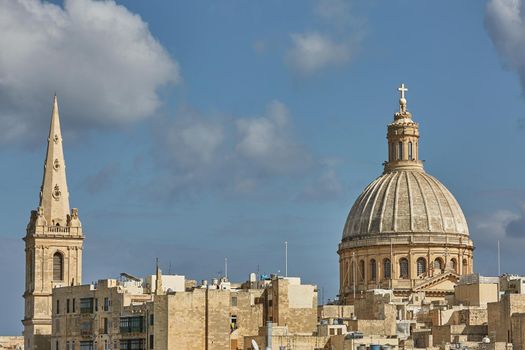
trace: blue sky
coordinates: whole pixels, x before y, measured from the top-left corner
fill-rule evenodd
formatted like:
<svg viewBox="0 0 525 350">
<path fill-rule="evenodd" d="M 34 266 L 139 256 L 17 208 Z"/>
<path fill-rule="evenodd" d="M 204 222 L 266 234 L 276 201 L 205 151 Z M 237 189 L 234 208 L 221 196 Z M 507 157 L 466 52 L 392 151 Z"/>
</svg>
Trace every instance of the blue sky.
<svg viewBox="0 0 525 350">
<path fill-rule="evenodd" d="M 503 272 L 525 273 L 520 255 L 525 248 L 525 188 L 523 181 L 525 150 L 525 31 L 523 1 L 366 1 L 116 1 L 69 0 L 43 4 L 40 0 L 0 0 L 0 156 L 3 163 L 0 209 L 4 217 L 0 237 L 0 274 L 6 281 L 2 290 L 0 334 L 19 334 L 23 315 L 23 237 L 29 214 L 37 206 L 53 93 L 59 95 L 71 205 L 78 208 L 86 235 L 84 254 L 84 283 L 126 272 L 138 275 L 152 274 L 157 256 L 163 269 L 199 280 L 222 274 L 224 257 L 228 257 L 230 278 L 241 281 L 254 271 L 273 273 L 284 270 L 284 241 L 289 241 L 289 273 L 321 287 L 325 301 L 337 294 L 339 276 L 336 252 L 348 211 L 361 190 L 382 172 L 381 163 L 387 158 L 386 127 L 397 108 L 397 86 L 402 82 L 408 86 L 408 107 L 421 129 L 420 152 L 428 172 L 442 181 L 458 199 L 466 215 L 475 245 L 475 270 L 485 275 L 496 275 L 496 243 L 501 240 Z"/>
</svg>

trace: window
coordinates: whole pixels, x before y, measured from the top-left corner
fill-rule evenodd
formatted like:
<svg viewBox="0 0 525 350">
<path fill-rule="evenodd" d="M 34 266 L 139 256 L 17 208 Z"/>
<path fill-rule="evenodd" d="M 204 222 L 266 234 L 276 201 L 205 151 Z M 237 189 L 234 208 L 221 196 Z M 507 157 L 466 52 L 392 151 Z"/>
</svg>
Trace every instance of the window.
<svg viewBox="0 0 525 350">
<path fill-rule="evenodd" d="M 400 272 L 399 277 L 404 279 L 408 278 L 409 272 L 409 267 L 408 260 L 405 258 L 401 258 L 399 261 Z"/>
<path fill-rule="evenodd" d="M 375 259 L 371 259 L 370 262 L 370 276 L 372 281 L 376 281 L 377 277 L 377 266 L 376 261 Z"/>
<path fill-rule="evenodd" d="M 29 252 L 28 255 L 28 259 L 27 263 L 28 267 L 29 281 L 31 284 L 33 281 L 33 261 L 31 252 Z"/>
<path fill-rule="evenodd" d="M 82 321 L 79 326 L 81 335 L 84 336 L 88 336 L 92 335 L 92 322 L 89 320 L 85 320 L 87 321 Z"/>
<path fill-rule="evenodd" d="M 455 272 L 457 273 L 457 260 L 454 258 L 452 258 L 450 263 L 451 265 L 451 269 Z"/>
<path fill-rule="evenodd" d="M 409 142 L 408 145 L 408 156 L 409 160 L 413 160 L 413 153 L 412 146 L 412 142 Z"/>
<path fill-rule="evenodd" d="M 104 317 L 106 318 L 103 318 L 103 334 L 108 334 L 108 318 Z"/>
<path fill-rule="evenodd" d="M 149 347 L 150 349 L 154 349 L 154 336 L 152 333 L 149 337 Z"/>
<path fill-rule="evenodd" d="M 149 323 L 152 327 L 154 324 L 154 314 L 150 314 L 149 319 Z"/>
<path fill-rule="evenodd" d="M 145 343 L 144 339 L 121 339 L 120 342 L 120 349 L 123 350 L 143 350 L 145 349 L 144 344 Z"/>
<path fill-rule="evenodd" d="M 230 320 L 230 333 L 237 329 L 237 316 L 235 315 L 231 315 Z"/>
<path fill-rule="evenodd" d="M 395 145 L 393 142 L 391 145 L 391 158 L 389 159 L 394 160 L 395 158 Z"/>
<path fill-rule="evenodd" d="M 401 142 L 399 142 L 398 147 L 399 148 L 398 153 L 398 159 L 401 160 L 403 159 L 403 143 Z"/>
<path fill-rule="evenodd" d="M 361 282 L 362 281 L 364 281 L 365 277 L 365 264 L 364 260 L 361 260 L 359 264 L 359 270 L 360 268 L 359 274 Z"/>
<path fill-rule="evenodd" d="M 106 297 L 104 299 L 104 305 L 103 310 L 105 311 L 109 311 L 110 303 L 109 299 L 110 298 Z"/>
<path fill-rule="evenodd" d="M 95 299 L 95 304 L 94 309 L 95 307 L 95 312 L 98 312 L 98 298 Z"/>
<path fill-rule="evenodd" d="M 80 341 L 80 350 L 94 350 L 93 343 L 93 341 Z"/>
<path fill-rule="evenodd" d="M 60 306 L 59 299 L 57 299 L 56 302 L 56 314 L 59 314 L 60 312 Z"/>
<path fill-rule="evenodd" d="M 232 296 L 231 299 L 231 305 L 232 307 L 236 307 L 237 305 L 237 296 Z"/>
<path fill-rule="evenodd" d="M 130 317 L 121 317 L 120 320 L 120 332 L 123 333 L 138 333 L 143 331 L 143 316 L 134 316 Z"/>
<path fill-rule="evenodd" d="M 80 313 L 83 314 L 89 313 L 93 313 L 93 298 L 81 298 L 80 301 Z"/>
<path fill-rule="evenodd" d="M 76 311 L 76 300 L 74 297 L 72 300 L 72 312 L 75 313 Z"/>
<path fill-rule="evenodd" d="M 417 268 L 417 275 L 419 276 L 425 273 L 426 273 L 426 259 L 421 257 L 419 258 L 418 258 L 416 262 Z"/>
<path fill-rule="evenodd" d="M 70 350 L 70 345 L 69 341 L 66 341 L 66 350 Z"/>
<path fill-rule="evenodd" d="M 468 273 L 468 264 L 466 259 L 463 259 L 462 264 L 463 271 L 461 272 L 464 274 Z"/>
<path fill-rule="evenodd" d="M 386 258 L 383 262 L 383 274 L 385 279 L 390 279 L 391 277 L 391 263 L 390 259 Z"/>
<path fill-rule="evenodd" d="M 59 344 L 58 339 L 55 344 L 55 349 L 58 350 L 59 350 Z"/>
<path fill-rule="evenodd" d="M 66 306 L 66 313 L 70 313 L 70 299 L 67 299 Z"/>
<path fill-rule="evenodd" d="M 71 350 L 76 350 L 75 347 L 75 340 L 72 341 L 72 346 Z"/>
<path fill-rule="evenodd" d="M 443 262 L 441 258 L 436 258 L 434 261 L 434 269 L 437 270 L 443 270 Z"/>
<path fill-rule="evenodd" d="M 57 252 L 55 252 L 53 256 L 53 280 L 56 281 L 62 281 L 63 279 L 63 257 L 61 253 Z"/>
<path fill-rule="evenodd" d="M 104 340 L 104 350 L 110 350 L 110 346 L 109 345 L 108 340 Z"/>
</svg>

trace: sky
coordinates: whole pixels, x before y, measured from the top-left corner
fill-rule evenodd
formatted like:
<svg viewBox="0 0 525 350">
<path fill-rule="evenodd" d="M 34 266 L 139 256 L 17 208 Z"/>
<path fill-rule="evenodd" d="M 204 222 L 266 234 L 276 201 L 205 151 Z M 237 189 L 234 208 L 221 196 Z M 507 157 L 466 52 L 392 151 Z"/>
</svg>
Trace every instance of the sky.
<svg viewBox="0 0 525 350">
<path fill-rule="evenodd" d="M 251 272 L 284 274 L 284 242 L 288 241 L 288 274 L 319 286 L 321 301 L 335 298 L 339 280 L 337 248 L 349 209 L 364 187 L 382 173 L 382 162 L 387 159 L 386 128 L 398 106 L 398 85 L 407 85 L 408 109 L 420 126 L 420 153 L 427 171 L 447 186 L 463 208 L 475 246 L 475 270 L 484 275 L 497 275 L 497 241 L 501 243 L 501 272 L 525 274 L 522 256 L 525 246 L 525 0 L 453 1 L 345 1 L 341 0 L 189 1 L 0 0 L 0 132 L 1 190 L 0 271 L 2 278 L 0 334 L 20 334 L 23 326 L 24 248 L 22 240 L 30 213 L 38 204 L 53 95 L 58 94 L 71 207 L 77 207 L 85 231 L 83 283 L 119 276 L 122 271 L 140 276 L 153 273 L 157 256 L 163 272 L 181 274 L 198 281 L 223 275 L 226 257 L 230 280 L 245 281 Z"/>
</svg>

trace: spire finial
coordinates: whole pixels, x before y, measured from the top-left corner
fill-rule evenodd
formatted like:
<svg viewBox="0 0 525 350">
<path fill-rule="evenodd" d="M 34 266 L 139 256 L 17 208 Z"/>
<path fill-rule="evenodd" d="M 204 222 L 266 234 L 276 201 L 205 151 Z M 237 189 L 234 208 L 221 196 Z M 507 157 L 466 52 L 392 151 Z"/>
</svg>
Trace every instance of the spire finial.
<svg viewBox="0 0 525 350">
<path fill-rule="evenodd" d="M 399 103 L 400 105 L 400 113 L 404 114 L 407 110 L 406 109 L 407 101 L 405 98 L 405 92 L 409 90 L 405 86 L 403 82 L 398 89 L 398 92 L 399 90 L 401 96 L 400 97 Z"/>
</svg>

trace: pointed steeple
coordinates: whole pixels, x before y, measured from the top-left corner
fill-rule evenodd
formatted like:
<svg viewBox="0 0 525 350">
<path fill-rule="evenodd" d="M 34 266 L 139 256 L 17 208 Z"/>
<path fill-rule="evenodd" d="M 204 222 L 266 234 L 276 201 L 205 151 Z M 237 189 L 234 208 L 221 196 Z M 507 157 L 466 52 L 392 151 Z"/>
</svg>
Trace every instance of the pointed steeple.
<svg viewBox="0 0 525 350">
<path fill-rule="evenodd" d="M 58 100 L 55 93 L 51 119 L 46 157 L 42 184 L 40 193 L 39 210 L 43 211 L 44 216 L 49 226 L 65 226 L 68 224 L 70 212 L 69 199 L 69 195 L 66 178 L 65 163 L 63 151 L 58 104 Z"/>
</svg>

